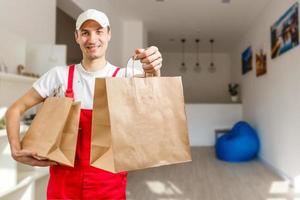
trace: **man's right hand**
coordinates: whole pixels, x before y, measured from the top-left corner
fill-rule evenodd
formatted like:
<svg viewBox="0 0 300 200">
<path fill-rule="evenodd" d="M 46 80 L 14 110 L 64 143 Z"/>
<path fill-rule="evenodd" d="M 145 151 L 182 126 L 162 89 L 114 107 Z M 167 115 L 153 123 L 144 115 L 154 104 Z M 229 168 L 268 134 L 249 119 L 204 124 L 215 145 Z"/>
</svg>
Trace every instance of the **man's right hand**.
<svg viewBox="0 0 300 200">
<path fill-rule="evenodd" d="M 54 165 L 57 165 L 57 163 L 53 161 L 47 160 L 39 160 L 33 157 L 37 157 L 37 153 L 27 150 L 17 150 L 19 151 L 15 151 L 12 153 L 12 157 L 17 161 L 21 163 L 33 166 L 38 166 L 42 167 Z"/>
</svg>

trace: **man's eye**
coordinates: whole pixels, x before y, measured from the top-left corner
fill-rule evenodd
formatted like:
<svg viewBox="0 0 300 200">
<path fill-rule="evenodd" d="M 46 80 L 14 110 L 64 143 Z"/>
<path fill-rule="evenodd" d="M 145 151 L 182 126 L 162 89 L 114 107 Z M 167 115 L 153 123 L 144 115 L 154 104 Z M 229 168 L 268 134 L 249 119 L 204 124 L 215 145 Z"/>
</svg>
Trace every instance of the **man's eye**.
<svg viewBox="0 0 300 200">
<path fill-rule="evenodd" d="M 100 34 L 104 33 L 102 32 L 104 31 L 99 30 L 95 33 Z"/>
<path fill-rule="evenodd" d="M 82 32 L 81 35 L 84 36 L 88 35 L 88 32 Z"/>
</svg>

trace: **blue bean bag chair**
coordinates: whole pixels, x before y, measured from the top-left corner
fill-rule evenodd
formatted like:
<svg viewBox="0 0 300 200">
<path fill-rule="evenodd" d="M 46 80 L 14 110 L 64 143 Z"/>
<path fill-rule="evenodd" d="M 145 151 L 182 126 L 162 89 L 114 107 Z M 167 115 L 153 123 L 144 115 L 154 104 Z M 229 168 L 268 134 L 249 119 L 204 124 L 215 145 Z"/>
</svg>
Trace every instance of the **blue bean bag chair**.
<svg viewBox="0 0 300 200">
<path fill-rule="evenodd" d="M 248 161 L 256 157 L 258 153 L 260 144 L 258 136 L 255 130 L 246 122 L 242 121 L 236 123 L 232 129 L 226 134 L 217 139 L 215 149 L 217 158 L 221 160 L 232 162 L 239 162 Z"/>
</svg>

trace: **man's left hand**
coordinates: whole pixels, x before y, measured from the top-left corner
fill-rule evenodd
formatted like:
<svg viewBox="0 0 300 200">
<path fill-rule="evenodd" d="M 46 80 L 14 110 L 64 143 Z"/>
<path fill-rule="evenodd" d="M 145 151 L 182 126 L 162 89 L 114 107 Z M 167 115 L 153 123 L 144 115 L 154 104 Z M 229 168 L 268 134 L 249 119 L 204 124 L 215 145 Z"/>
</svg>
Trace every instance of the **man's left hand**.
<svg viewBox="0 0 300 200">
<path fill-rule="evenodd" d="M 162 56 L 157 47 L 156 46 L 152 46 L 146 49 L 136 49 L 135 51 L 137 60 L 138 58 L 143 65 L 144 72 L 147 73 L 152 74 L 156 76 L 160 76 L 160 69 L 162 66 Z"/>
</svg>

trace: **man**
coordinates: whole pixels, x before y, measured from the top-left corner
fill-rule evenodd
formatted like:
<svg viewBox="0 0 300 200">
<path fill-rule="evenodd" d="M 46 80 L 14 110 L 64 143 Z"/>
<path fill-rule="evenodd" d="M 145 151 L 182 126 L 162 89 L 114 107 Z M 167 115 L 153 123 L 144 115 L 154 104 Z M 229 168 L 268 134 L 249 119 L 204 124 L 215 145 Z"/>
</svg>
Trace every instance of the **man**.
<svg viewBox="0 0 300 200">
<path fill-rule="evenodd" d="M 26 164 L 34 166 L 50 166 L 50 177 L 48 185 L 47 196 L 48 199 L 125 199 L 126 183 L 127 172 L 123 172 L 115 174 L 102 170 L 94 168 L 89 165 L 92 110 L 93 105 L 94 85 L 96 77 L 125 77 L 125 70 L 112 65 L 106 61 L 106 52 L 111 36 L 111 31 L 108 18 L 104 13 L 93 9 L 90 9 L 80 14 L 76 22 L 75 38 L 81 49 L 83 58 L 81 63 L 65 67 L 56 67 L 50 70 L 34 83 L 32 88 L 13 104 L 8 110 L 6 114 L 7 132 L 13 158 L 17 161 Z M 36 153 L 21 149 L 19 135 L 20 118 L 24 112 L 35 105 L 39 104 L 46 98 L 52 95 L 58 88 L 62 88 L 65 92 L 65 96 L 72 97 L 76 101 L 81 101 L 80 123 L 79 127 L 75 166 L 74 168 L 59 165 L 53 161 L 47 160 L 36 160 Z M 159 75 L 162 61 L 161 55 L 156 47 L 151 47 L 146 49 L 136 49 L 135 53 L 137 58 L 143 63 L 143 72 Z"/>
</svg>

